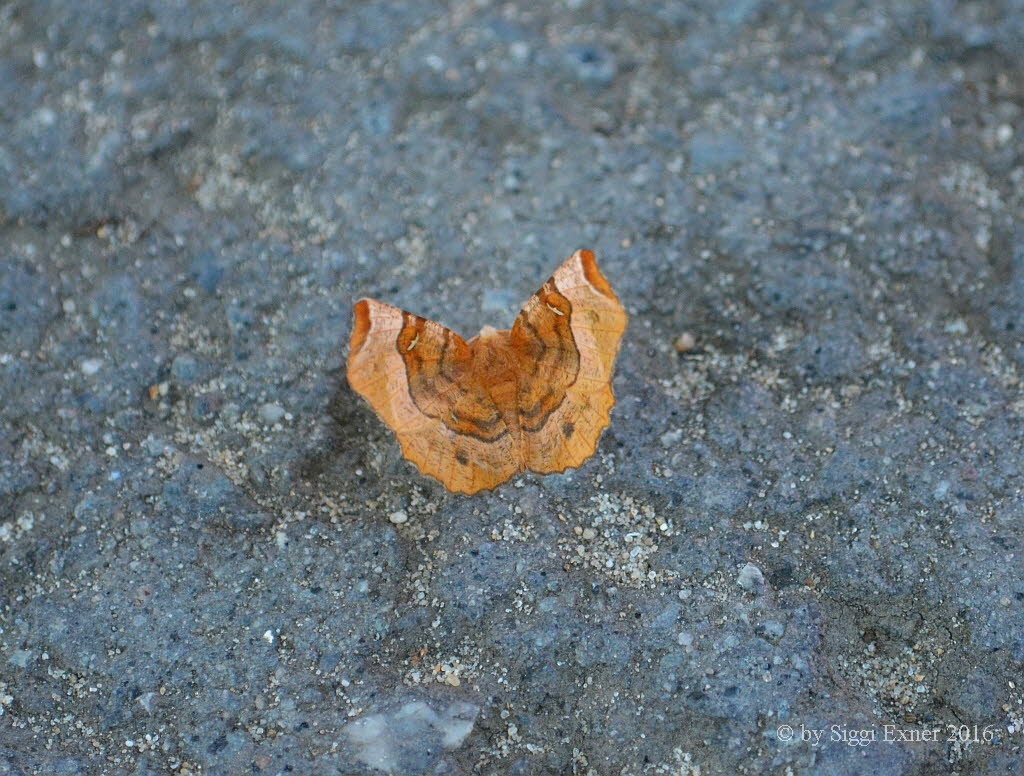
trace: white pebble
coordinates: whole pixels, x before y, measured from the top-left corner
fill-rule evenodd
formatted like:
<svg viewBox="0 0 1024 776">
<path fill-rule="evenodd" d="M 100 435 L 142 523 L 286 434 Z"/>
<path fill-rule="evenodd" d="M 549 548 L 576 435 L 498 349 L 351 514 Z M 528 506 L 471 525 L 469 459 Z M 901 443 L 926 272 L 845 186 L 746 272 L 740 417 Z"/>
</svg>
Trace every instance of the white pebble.
<svg viewBox="0 0 1024 776">
<path fill-rule="evenodd" d="M 391 513 L 389 519 L 392 523 L 397 525 L 405 523 L 408 521 L 408 517 L 407 513 L 403 510 L 398 510 Z"/>
<path fill-rule="evenodd" d="M 56 112 L 50 108 L 44 107 L 37 110 L 35 115 L 39 123 L 44 126 L 51 126 L 56 122 L 57 116 Z"/>
<path fill-rule="evenodd" d="M 528 43 L 521 41 L 515 41 L 509 47 L 509 52 L 517 61 L 522 62 L 526 61 L 530 55 L 530 47 Z"/>
<path fill-rule="evenodd" d="M 82 372 L 87 376 L 95 375 L 102 367 L 104 363 L 102 359 L 94 358 L 90 359 L 87 359 L 82 362 L 80 366 Z"/>
<path fill-rule="evenodd" d="M 690 646 L 693 644 L 694 638 L 692 633 L 684 632 L 680 632 L 677 637 L 677 643 L 681 646 Z"/>
<path fill-rule="evenodd" d="M 677 352 L 682 353 L 693 350 L 696 346 L 696 340 L 695 335 L 689 332 L 684 332 L 674 340 L 673 344 Z"/>
<path fill-rule="evenodd" d="M 259 411 L 262 418 L 267 424 L 274 424 L 281 420 L 285 414 L 285 409 L 276 403 L 266 403 L 261 406 Z"/>
<path fill-rule="evenodd" d="M 682 429 L 676 429 L 674 430 L 665 432 L 660 437 L 660 442 L 663 447 L 668 448 L 679 442 L 683 435 Z"/>
<path fill-rule="evenodd" d="M 763 588 L 765 583 L 764 577 L 762 571 L 755 565 L 748 563 L 741 570 L 737 579 L 737 583 L 744 589 L 751 592 L 755 592 Z"/>
</svg>

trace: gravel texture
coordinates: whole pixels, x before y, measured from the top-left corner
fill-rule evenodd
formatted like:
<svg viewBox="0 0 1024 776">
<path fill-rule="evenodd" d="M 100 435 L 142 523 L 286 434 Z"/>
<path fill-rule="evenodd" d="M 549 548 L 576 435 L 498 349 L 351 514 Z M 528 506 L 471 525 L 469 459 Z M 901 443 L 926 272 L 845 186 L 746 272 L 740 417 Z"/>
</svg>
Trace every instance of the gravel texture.
<svg viewBox="0 0 1024 776">
<path fill-rule="evenodd" d="M 616 776 L 1021 774 L 1024 767 L 1024 7 L 1021 0 L 901 3 L 625 0 L 552 2 L 198 2 L 10 0 L 0 13 L 0 775 L 481 774 Z M 596 455 L 576 472 L 529 477 L 477 498 L 453 496 L 403 462 L 393 437 L 346 385 L 343 368 L 353 300 L 374 295 L 473 335 L 484 323 L 502 326 L 566 255 L 593 247 L 631 315 L 614 385 L 619 402 Z M 938 740 L 884 740 L 886 725 L 907 735 L 937 729 Z M 947 741 L 951 725 L 977 726 L 978 741 Z"/>
</svg>

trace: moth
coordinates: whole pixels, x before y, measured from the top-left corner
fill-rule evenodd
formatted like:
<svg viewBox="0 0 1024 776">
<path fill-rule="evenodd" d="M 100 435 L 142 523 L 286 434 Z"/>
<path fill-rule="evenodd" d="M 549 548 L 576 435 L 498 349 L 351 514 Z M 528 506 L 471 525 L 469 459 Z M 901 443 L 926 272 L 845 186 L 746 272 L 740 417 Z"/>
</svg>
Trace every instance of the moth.
<svg viewBox="0 0 1024 776">
<path fill-rule="evenodd" d="M 495 487 L 527 469 L 544 475 L 579 466 L 593 454 L 615 402 L 611 381 L 621 338 L 627 326 L 627 314 L 590 250 L 579 250 L 564 262 L 523 307 L 509 331 L 486 326 L 469 341 L 439 324 L 374 299 L 362 298 L 355 305 L 347 369 L 348 383 L 395 433 L 405 457 L 424 474 L 436 478 L 451 491 L 469 494 Z"/>
</svg>

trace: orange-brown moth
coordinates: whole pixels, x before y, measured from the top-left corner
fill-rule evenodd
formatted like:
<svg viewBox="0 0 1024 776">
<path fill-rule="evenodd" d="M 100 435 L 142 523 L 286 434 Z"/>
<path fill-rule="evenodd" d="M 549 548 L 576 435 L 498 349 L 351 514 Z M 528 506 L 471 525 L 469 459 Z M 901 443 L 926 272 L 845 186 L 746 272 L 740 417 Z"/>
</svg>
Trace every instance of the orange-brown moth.
<svg viewBox="0 0 1024 776">
<path fill-rule="evenodd" d="M 498 331 L 488 325 L 468 342 L 444 326 L 373 299 L 361 299 L 355 306 L 347 369 L 350 386 L 368 401 L 380 418 L 394 431 L 406 459 L 453 491 L 469 494 L 495 487 L 521 471 L 552 473 L 578 466 L 594 453 L 615 401 L 611 381 L 620 341 L 627 324 L 627 315 L 591 251 L 579 250 L 566 260 L 523 307 L 510 330 Z"/>
</svg>

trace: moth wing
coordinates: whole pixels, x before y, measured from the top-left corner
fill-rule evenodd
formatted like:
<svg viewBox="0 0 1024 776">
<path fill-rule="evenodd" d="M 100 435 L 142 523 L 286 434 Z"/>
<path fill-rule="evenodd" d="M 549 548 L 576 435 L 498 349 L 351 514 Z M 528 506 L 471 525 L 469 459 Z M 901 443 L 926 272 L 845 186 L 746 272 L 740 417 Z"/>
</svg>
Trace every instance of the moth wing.
<svg viewBox="0 0 1024 776">
<path fill-rule="evenodd" d="M 628 316 L 606 278 L 601 274 L 593 252 L 581 249 L 568 258 L 524 306 L 510 332 L 510 342 L 518 358 L 521 377 L 518 404 L 526 467 L 539 473 L 559 472 L 579 465 L 594 453 L 601 434 L 608 425 L 615 400 L 611 382 L 616 358 Z"/>
<path fill-rule="evenodd" d="M 437 479 L 450 490 L 470 494 L 501 484 L 519 469 L 514 440 L 496 406 L 473 370 L 473 350 L 458 334 L 437 323 L 373 299 L 361 299 L 355 306 L 347 369 L 349 383 L 395 433 L 405 457 L 423 473 Z"/>
</svg>

